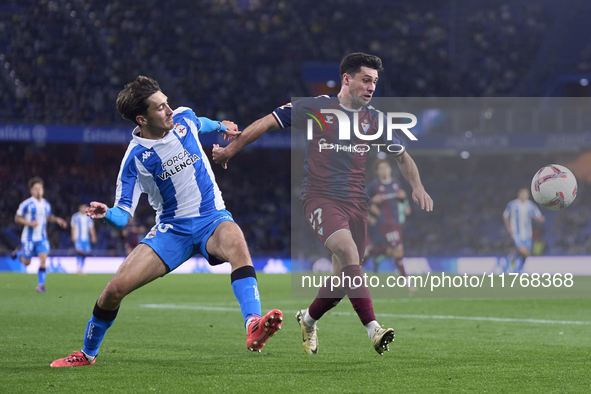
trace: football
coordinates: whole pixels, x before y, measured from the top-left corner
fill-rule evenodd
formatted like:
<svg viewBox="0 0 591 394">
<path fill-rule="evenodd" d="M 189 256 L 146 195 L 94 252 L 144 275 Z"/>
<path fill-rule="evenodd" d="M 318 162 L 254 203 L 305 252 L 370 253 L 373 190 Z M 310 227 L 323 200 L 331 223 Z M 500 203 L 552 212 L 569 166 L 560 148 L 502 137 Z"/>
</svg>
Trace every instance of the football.
<svg viewBox="0 0 591 394">
<path fill-rule="evenodd" d="M 531 186 L 531 190 L 533 198 L 539 205 L 550 210 L 560 210 L 566 208 L 573 202 L 576 197 L 578 189 L 576 178 L 569 169 L 563 166 L 555 164 L 550 164 L 537 171 L 532 180 Z"/>
</svg>

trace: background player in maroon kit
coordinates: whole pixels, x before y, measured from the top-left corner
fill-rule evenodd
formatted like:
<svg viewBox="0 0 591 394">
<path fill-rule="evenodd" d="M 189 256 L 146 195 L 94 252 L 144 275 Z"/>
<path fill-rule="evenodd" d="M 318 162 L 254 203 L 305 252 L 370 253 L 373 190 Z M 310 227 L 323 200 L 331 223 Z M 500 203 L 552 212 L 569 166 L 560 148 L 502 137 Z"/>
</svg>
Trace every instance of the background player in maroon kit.
<svg viewBox="0 0 591 394">
<path fill-rule="evenodd" d="M 335 275 L 351 278 L 351 284 L 358 277 L 362 277 L 360 266 L 365 250 L 368 207 L 364 184 L 367 154 L 349 149 L 319 149 L 322 144 L 342 147 L 366 142 L 356 136 L 351 140 L 339 140 L 339 122 L 325 114 L 322 127 L 315 125 L 312 139 L 307 141 L 301 197 L 304 212 L 317 237 L 330 252 Z M 295 128 L 305 129 L 310 111 L 319 115 L 322 109 L 339 109 L 352 121 L 357 116 L 358 125 L 352 125 L 368 135 L 376 133 L 379 116 L 385 116 L 368 105 L 374 93 L 382 65 L 381 58 L 361 53 L 352 53 L 344 58 L 339 69 L 343 86 L 336 97 L 323 96 L 302 99 L 278 108 L 272 113 L 256 121 L 244 130 L 241 136 L 224 148 L 214 145 L 213 160 L 226 168 L 228 160 L 243 147 L 251 143 L 268 131 L 291 126 Z M 302 329 L 304 350 L 311 355 L 317 353 L 318 347 L 315 323 L 347 295 L 366 330 L 375 350 L 382 355 L 394 338 L 394 332 L 391 328 L 383 329 L 376 321 L 369 290 L 365 285 L 357 286 L 351 285 L 333 289 L 329 286 L 321 287 L 317 296 L 308 309 L 299 311 L 296 316 Z M 401 172 L 413 189 L 412 198 L 423 210 L 432 211 L 433 201 L 423 187 L 416 165 L 404 147 L 404 143 L 394 132 L 393 139 L 388 144 L 399 144 L 400 150 L 394 153 Z"/>
<path fill-rule="evenodd" d="M 378 259 L 384 255 L 393 259 L 401 275 L 406 277 L 405 269 L 402 261 L 404 254 L 402 239 L 402 224 L 400 220 L 400 209 L 404 209 L 400 203 L 406 199 L 407 195 L 396 179 L 391 177 L 392 169 L 388 159 L 379 159 L 374 164 L 377 176 L 367 187 L 366 191 L 370 199 L 370 209 L 368 219 L 368 233 L 372 244 L 368 248 L 368 257 L 374 257 L 374 269 L 377 273 Z M 405 216 L 411 212 L 402 212 Z"/>
</svg>

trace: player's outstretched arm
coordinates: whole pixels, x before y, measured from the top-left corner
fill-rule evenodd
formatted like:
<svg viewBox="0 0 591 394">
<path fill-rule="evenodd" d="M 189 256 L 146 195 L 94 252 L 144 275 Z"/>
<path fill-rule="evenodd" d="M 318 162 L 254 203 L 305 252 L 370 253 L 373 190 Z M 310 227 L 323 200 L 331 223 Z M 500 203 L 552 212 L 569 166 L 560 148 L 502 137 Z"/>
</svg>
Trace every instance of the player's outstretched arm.
<svg viewBox="0 0 591 394">
<path fill-rule="evenodd" d="M 63 218 L 55 216 L 56 215 L 52 215 L 48 217 L 49 221 L 55 222 L 61 227 L 65 229 L 68 225 L 66 221 Z"/>
<path fill-rule="evenodd" d="M 226 130 L 223 132 L 224 140 L 229 141 L 231 141 L 241 134 L 241 133 L 238 129 L 237 125 L 233 122 L 225 120 L 220 122 L 225 126 Z"/>
<path fill-rule="evenodd" d="M 93 219 L 104 219 L 109 225 L 118 229 L 122 229 L 129 222 L 130 214 L 118 207 L 108 208 L 107 205 L 99 202 L 91 202 L 89 206 L 86 210 L 86 215 Z"/>
<path fill-rule="evenodd" d="M 421 209 L 425 210 L 429 212 L 433 210 L 433 202 L 431 198 L 424 188 L 421 182 L 419 172 L 416 164 L 409 154 L 406 151 L 396 157 L 399 169 L 404 177 L 409 183 L 413 189 L 412 198 L 414 202 L 420 205 Z"/>
<path fill-rule="evenodd" d="M 94 202 L 94 201 L 90 203 L 90 204 L 86 209 L 86 213 L 90 218 L 95 219 L 99 219 L 104 218 L 106 214 L 108 209 L 107 205 L 99 202 Z"/>
<path fill-rule="evenodd" d="M 198 117 L 201 124 L 199 131 L 199 133 L 220 132 L 224 134 L 224 140 L 228 141 L 232 141 L 237 136 L 241 134 L 237 126 L 234 122 L 226 120 L 220 121 L 215 121 L 205 117 Z"/>
<path fill-rule="evenodd" d="M 268 131 L 279 129 L 279 125 L 272 114 L 270 114 L 254 122 L 249 126 L 233 141 L 230 144 L 223 148 L 216 144 L 214 144 L 212 155 L 214 162 L 223 166 L 223 168 L 227 168 L 227 162 L 240 150 L 247 145 L 255 141 Z"/>
</svg>

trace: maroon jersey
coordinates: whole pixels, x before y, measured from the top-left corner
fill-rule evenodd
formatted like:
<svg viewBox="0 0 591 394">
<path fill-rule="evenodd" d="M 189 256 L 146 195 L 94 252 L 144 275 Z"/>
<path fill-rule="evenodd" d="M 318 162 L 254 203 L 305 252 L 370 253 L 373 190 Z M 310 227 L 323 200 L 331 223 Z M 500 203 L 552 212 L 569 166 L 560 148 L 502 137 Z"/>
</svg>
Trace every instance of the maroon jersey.
<svg viewBox="0 0 591 394">
<path fill-rule="evenodd" d="M 395 196 L 402 190 L 396 178 L 392 178 L 387 182 L 383 182 L 376 178 L 376 179 L 369 183 L 366 190 L 370 198 L 378 194 L 382 196 L 382 202 L 378 205 L 382 214 L 379 215 L 377 225 L 381 225 L 385 224 L 390 225 L 400 225 L 399 199 Z"/>
<path fill-rule="evenodd" d="M 365 189 L 365 169 L 368 153 L 367 149 L 378 149 L 371 144 L 382 144 L 379 150 L 387 152 L 386 145 L 399 144 L 394 155 L 402 154 L 405 148 L 402 140 L 394 131 L 391 142 L 386 140 L 386 120 L 383 113 L 368 105 L 356 110 L 341 105 L 337 97 L 319 96 L 315 98 L 304 98 L 277 108 L 273 114 L 281 128 L 291 127 L 296 131 L 302 132 L 302 138 L 306 138 L 308 119 L 313 119 L 313 136 L 311 140 L 306 139 L 306 149 L 301 198 L 314 197 L 316 196 L 351 201 L 368 201 Z M 339 140 L 339 121 L 334 114 L 321 113 L 321 109 L 336 109 L 345 114 L 350 123 L 350 140 Z M 354 132 L 354 127 L 365 135 L 374 135 L 379 129 L 379 117 L 383 117 L 383 128 L 382 137 L 372 141 L 366 141 L 357 137 Z M 358 125 L 353 124 L 356 112 Z"/>
</svg>

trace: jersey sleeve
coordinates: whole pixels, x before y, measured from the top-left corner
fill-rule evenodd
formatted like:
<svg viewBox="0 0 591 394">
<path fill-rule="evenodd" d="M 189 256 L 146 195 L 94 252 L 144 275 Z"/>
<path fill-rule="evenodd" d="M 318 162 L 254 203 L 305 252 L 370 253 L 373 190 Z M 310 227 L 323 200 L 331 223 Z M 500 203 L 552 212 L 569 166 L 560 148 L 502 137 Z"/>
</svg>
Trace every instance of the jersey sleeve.
<svg viewBox="0 0 591 394">
<path fill-rule="evenodd" d="M 275 109 L 272 114 L 280 127 L 283 129 L 291 126 L 292 122 L 292 103 L 288 103 Z"/>
<path fill-rule="evenodd" d="M 510 209 L 511 203 L 508 203 L 503 213 L 503 218 L 508 219 L 510 218 Z"/>
<path fill-rule="evenodd" d="M 77 219 L 76 221 L 78 214 L 77 216 L 77 212 L 76 214 L 72 215 L 70 223 L 71 228 L 72 227 L 76 227 L 78 226 L 77 221 Z"/>
<path fill-rule="evenodd" d="M 51 205 L 50 203 L 46 201 L 46 209 L 47 217 L 51 216 L 53 214 L 52 212 Z"/>
<path fill-rule="evenodd" d="M 90 217 L 86 217 L 86 218 L 88 222 L 88 226 L 89 228 L 93 228 L 95 227 L 94 222 Z"/>
<path fill-rule="evenodd" d="M 197 134 L 209 131 L 201 131 L 202 127 L 202 124 L 199 118 L 197 117 L 192 109 L 187 107 L 177 107 L 173 112 L 173 119 L 175 126 L 175 130 L 180 123 L 181 127 L 188 127 L 197 139 Z"/>
<path fill-rule="evenodd" d="M 130 145 L 122 162 L 120 170 L 117 178 L 116 195 L 114 206 L 124 210 L 133 216 L 141 194 L 135 155 L 133 153 L 134 146 Z"/>
<path fill-rule="evenodd" d="M 226 126 L 222 123 L 219 121 L 210 120 L 209 118 L 203 117 L 197 117 L 198 121 L 200 122 L 201 126 L 199 129 L 199 133 L 219 132 L 223 132 L 226 131 Z"/>
<path fill-rule="evenodd" d="M 29 209 L 29 203 L 26 201 L 22 201 L 24 202 L 21 202 L 17 210 L 16 214 L 20 216 L 25 216 Z"/>
<path fill-rule="evenodd" d="M 302 98 L 294 102 L 289 103 L 279 107 L 272 113 L 281 128 L 286 128 L 292 126 L 301 129 L 306 128 L 306 121 L 315 117 L 320 116 L 319 112 L 324 105 L 328 105 L 326 100 L 330 96 L 322 95 L 312 98 Z"/>
</svg>

